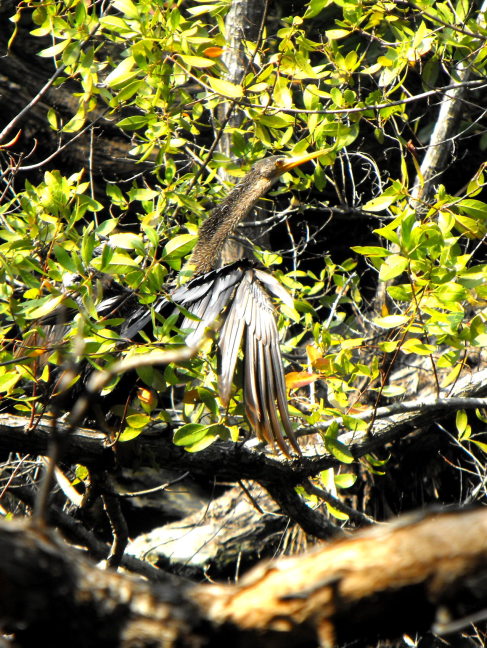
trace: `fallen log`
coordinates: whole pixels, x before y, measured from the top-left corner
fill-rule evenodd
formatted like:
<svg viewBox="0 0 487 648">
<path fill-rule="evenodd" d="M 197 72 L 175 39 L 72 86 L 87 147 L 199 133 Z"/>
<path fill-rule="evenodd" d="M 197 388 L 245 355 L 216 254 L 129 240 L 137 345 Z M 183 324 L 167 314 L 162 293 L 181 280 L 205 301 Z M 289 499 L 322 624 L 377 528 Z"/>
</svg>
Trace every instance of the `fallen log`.
<svg viewBox="0 0 487 648">
<path fill-rule="evenodd" d="M 265 562 L 250 572 L 236 585 L 188 585 L 188 581 L 168 579 L 167 585 L 155 584 L 98 567 L 64 542 L 56 533 L 34 527 L 20 520 L 0 524 L 0 618 L 3 631 L 11 633 L 19 646 L 27 646 L 40 637 L 48 637 L 51 646 L 69 645 L 74 648 L 84 645 L 121 646 L 125 648 L 220 645 L 231 641 L 240 647 L 318 645 L 339 645 L 352 640 L 374 640 L 380 637 L 394 638 L 404 633 L 421 632 L 434 627 L 447 631 L 484 616 L 487 591 L 487 509 L 409 516 L 394 523 L 380 526 L 325 544 L 305 555 Z"/>
</svg>

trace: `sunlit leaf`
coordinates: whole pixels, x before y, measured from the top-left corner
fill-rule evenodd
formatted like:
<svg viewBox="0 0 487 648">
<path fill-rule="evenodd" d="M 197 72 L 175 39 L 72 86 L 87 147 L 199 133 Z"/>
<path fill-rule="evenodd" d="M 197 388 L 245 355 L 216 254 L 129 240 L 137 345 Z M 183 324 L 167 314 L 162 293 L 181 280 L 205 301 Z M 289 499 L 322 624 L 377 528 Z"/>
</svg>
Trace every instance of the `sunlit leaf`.
<svg viewBox="0 0 487 648">
<path fill-rule="evenodd" d="M 382 328 L 388 329 L 397 327 L 402 325 L 408 322 L 410 318 L 405 315 L 389 315 L 389 316 L 374 318 L 374 324 Z"/>
<path fill-rule="evenodd" d="M 243 90 L 242 86 L 234 84 L 226 80 L 212 77 L 208 77 L 208 82 L 211 88 L 217 93 L 226 97 L 233 98 L 239 98 L 243 96 Z"/>
<path fill-rule="evenodd" d="M 194 246 L 196 242 L 196 237 L 191 234 L 181 234 L 171 239 L 165 246 L 163 252 L 163 257 L 173 255 L 176 251 L 178 254 L 178 256 L 183 256 L 187 254 Z"/>
<path fill-rule="evenodd" d="M 397 254 L 394 254 L 387 257 L 383 263 L 380 268 L 379 275 L 379 279 L 382 281 L 388 281 L 398 276 L 404 272 L 408 266 L 409 262 L 407 258 Z"/>
<path fill-rule="evenodd" d="M 287 391 L 298 388 L 303 387 L 312 383 L 319 379 L 321 375 L 307 372 L 291 372 L 285 375 L 286 387 Z"/>
<path fill-rule="evenodd" d="M 184 55 L 180 55 L 180 57 L 185 64 L 190 67 L 203 68 L 207 68 L 215 65 L 215 61 L 211 60 L 210 58 L 206 58 L 197 56 Z"/>
</svg>

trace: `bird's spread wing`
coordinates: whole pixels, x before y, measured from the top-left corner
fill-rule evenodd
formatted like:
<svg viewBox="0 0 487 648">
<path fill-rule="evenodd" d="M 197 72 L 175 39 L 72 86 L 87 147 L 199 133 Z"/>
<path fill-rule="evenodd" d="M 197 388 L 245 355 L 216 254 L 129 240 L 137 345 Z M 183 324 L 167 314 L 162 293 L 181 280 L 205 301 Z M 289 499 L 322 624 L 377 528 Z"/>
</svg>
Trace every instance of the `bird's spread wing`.
<svg viewBox="0 0 487 648">
<path fill-rule="evenodd" d="M 204 336 L 207 328 L 220 321 L 219 345 L 221 357 L 219 383 L 220 396 L 224 406 L 228 406 L 237 361 L 243 340 L 244 372 L 244 395 L 246 416 L 259 439 L 273 445 L 277 444 L 285 455 L 291 456 L 291 451 L 283 435 L 283 429 L 293 449 L 298 454 L 302 454 L 294 435 L 289 417 L 283 368 L 279 345 L 279 338 L 273 306 L 268 293 L 272 294 L 292 307 L 292 299 L 285 289 L 274 277 L 243 260 L 199 276 L 174 291 L 170 297 L 170 301 L 183 307 L 194 317 L 184 317 L 180 329 L 189 331 L 186 340 L 187 346 L 197 346 Z M 131 338 L 147 324 L 152 314 L 146 307 L 128 317 L 122 329 L 122 336 Z M 159 313 L 169 300 L 162 299 L 152 307 Z"/>
<path fill-rule="evenodd" d="M 186 317 L 180 328 L 191 330 L 186 339 L 188 346 L 197 345 L 202 338 L 206 329 L 220 319 L 222 324 L 219 336 L 220 360 L 219 390 L 222 403 L 226 408 L 229 403 L 236 365 L 244 337 L 244 395 L 246 415 L 258 438 L 273 445 L 277 444 L 284 454 L 291 456 L 290 448 L 283 436 L 283 428 L 294 451 L 300 455 L 300 448 L 294 436 L 288 412 L 284 375 L 279 345 L 279 338 L 273 306 L 267 292 L 271 293 L 292 307 L 293 301 L 289 294 L 274 277 L 244 261 L 241 261 L 200 276 L 172 293 L 171 300 L 187 309 L 199 321 Z"/>
<path fill-rule="evenodd" d="M 248 271 L 238 289 L 247 293 L 246 305 L 243 317 L 245 325 L 244 372 L 244 399 L 246 415 L 258 437 L 272 445 L 276 443 L 285 455 L 290 456 L 291 452 L 282 434 L 283 427 L 291 445 L 297 454 L 302 454 L 295 438 L 289 417 L 283 368 L 279 345 L 279 338 L 273 306 L 261 282 L 263 273 L 259 270 L 260 276 L 257 282 L 255 271 Z"/>
<path fill-rule="evenodd" d="M 236 263 L 206 274 L 196 278 L 192 281 L 176 290 L 171 296 L 172 301 L 183 306 L 193 315 L 200 319 L 196 322 L 186 316 L 181 325 L 182 330 L 190 329 L 191 331 L 186 338 L 186 345 L 191 346 L 196 346 L 204 336 L 206 329 L 214 324 L 225 310 L 235 291 L 236 287 L 240 282 L 245 271 L 241 264 Z"/>
<path fill-rule="evenodd" d="M 194 318 L 186 317 L 182 321 L 180 329 L 191 331 L 186 338 L 187 346 L 196 346 L 204 336 L 206 329 L 213 324 L 224 310 L 242 276 L 244 269 L 238 262 L 221 269 L 212 271 L 197 277 L 173 291 L 168 298 L 162 297 L 154 303 L 151 307 L 143 306 L 133 311 L 126 319 L 121 329 L 121 336 L 131 339 L 149 323 L 152 311 L 160 314 L 171 303 L 181 306 L 192 314 Z"/>
<path fill-rule="evenodd" d="M 151 310 L 146 306 L 140 306 L 134 310 L 127 316 L 125 321 L 122 325 L 120 332 L 121 337 L 129 339 L 133 338 L 134 336 L 146 326 L 151 319 Z M 157 312 L 161 311 L 167 303 L 166 298 L 160 298 L 154 305 L 153 309 Z"/>
</svg>

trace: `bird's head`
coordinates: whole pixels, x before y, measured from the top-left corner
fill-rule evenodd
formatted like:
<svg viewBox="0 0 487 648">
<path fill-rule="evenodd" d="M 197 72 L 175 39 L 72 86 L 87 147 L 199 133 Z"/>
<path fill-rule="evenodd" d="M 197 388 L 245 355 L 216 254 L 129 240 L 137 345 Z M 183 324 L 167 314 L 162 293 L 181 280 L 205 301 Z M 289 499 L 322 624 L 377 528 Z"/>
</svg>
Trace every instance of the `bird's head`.
<svg viewBox="0 0 487 648">
<path fill-rule="evenodd" d="M 248 175 L 264 178 L 270 181 L 277 180 L 280 176 L 294 168 L 330 152 L 330 149 L 316 151 L 297 156 L 290 157 L 282 155 L 271 156 L 257 161 L 252 167 Z"/>
</svg>

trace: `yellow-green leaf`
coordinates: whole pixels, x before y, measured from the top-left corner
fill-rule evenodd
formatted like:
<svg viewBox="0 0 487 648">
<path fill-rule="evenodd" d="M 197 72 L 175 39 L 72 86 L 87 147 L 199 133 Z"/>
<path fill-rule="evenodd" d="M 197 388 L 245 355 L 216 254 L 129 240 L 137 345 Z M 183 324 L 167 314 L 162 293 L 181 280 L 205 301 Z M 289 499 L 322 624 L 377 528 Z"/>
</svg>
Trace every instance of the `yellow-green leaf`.
<svg viewBox="0 0 487 648">
<path fill-rule="evenodd" d="M 435 352 L 437 348 L 435 345 L 429 344 L 424 343 L 420 340 L 416 338 L 410 338 L 405 341 L 401 347 L 401 351 L 406 354 L 410 353 L 414 353 L 418 355 L 429 355 Z"/>
<path fill-rule="evenodd" d="M 380 268 L 379 277 L 380 281 L 388 281 L 398 276 L 404 272 L 407 267 L 409 262 L 407 258 L 397 254 L 393 254 L 386 258 Z"/>
<path fill-rule="evenodd" d="M 132 56 L 128 56 L 119 63 L 115 68 L 105 79 L 105 83 L 108 87 L 112 87 L 134 76 L 138 73 L 137 70 L 133 73 L 132 70 L 135 64 L 135 60 Z"/>
<path fill-rule="evenodd" d="M 61 294 L 54 296 L 49 296 L 40 300 L 41 304 L 32 310 L 26 313 L 26 319 L 37 319 L 42 317 L 52 312 L 62 301 L 66 299 L 66 295 Z"/>
<path fill-rule="evenodd" d="M 354 485 L 357 478 L 356 474 L 350 473 L 344 473 L 335 475 L 334 479 L 335 485 L 339 488 L 349 488 Z"/>
<path fill-rule="evenodd" d="M 189 234 L 182 234 L 173 238 L 165 245 L 163 253 L 163 257 L 170 256 L 176 251 L 178 251 L 178 256 L 183 256 L 193 248 L 196 242 L 196 238 L 195 235 Z"/>
<path fill-rule="evenodd" d="M 330 40 L 336 40 L 349 36 L 350 32 L 349 30 L 343 29 L 334 29 L 330 30 L 327 30 L 325 33 L 326 37 Z"/>
<path fill-rule="evenodd" d="M 383 211 L 396 201 L 398 197 L 397 195 L 383 195 L 366 202 L 362 207 L 363 211 L 378 212 Z"/>
<path fill-rule="evenodd" d="M 388 315 L 390 316 L 380 317 L 374 318 L 373 323 L 380 327 L 385 329 L 394 328 L 403 325 L 409 321 L 409 317 L 405 315 Z"/>
<path fill-rule="evenodd" d="M 208 79 L 209 86 L 216 92 L 221 95 L 231 98 L 238 98 L 243 97 L 243 89 L 241 85 L 237 85 L 225 80 L 212 77 Z"/>
<path fill-rule="evenodd" d="M 212 59 L 197 56 L 187 55 L 180 55 L 180 57 L 185 64 L 190 67 L 203 68 L 207 68 L 212 66 L 216 63 Z"/>
<path fill-rule="evenodd" d="M 346 445 L 337 439 L 333 437 L 325 436 L 325 447 L 328 452 L 334 456 L 343 463 L 349 464 L 353 462 L 354 458 L 349 449 Z"/>
<path fill-rule="evenodd" d="M 62 52 L 67 46 L 70 42 L 71 38 L 66 40 L 63 40 L 50 47 L 45 49 L 41 51 L 38 55 L 45 58 L 53 57 Z"/>
<path fill-rule="evenodd" d="M 150 422 L 150 416 L 143 414 L 131 414 L 126 417 L 127 424 L 133 428 L 140 429 L 146 427 Z"/>
</svg>

